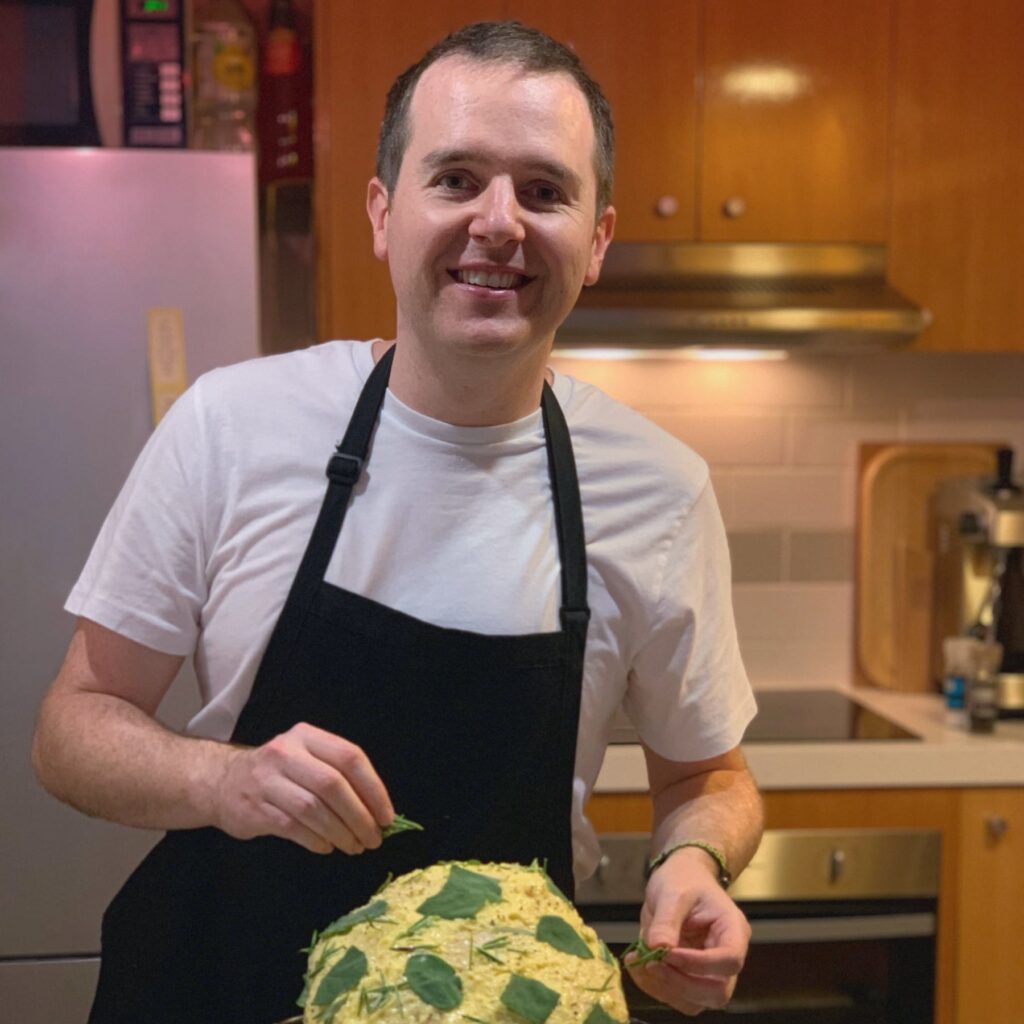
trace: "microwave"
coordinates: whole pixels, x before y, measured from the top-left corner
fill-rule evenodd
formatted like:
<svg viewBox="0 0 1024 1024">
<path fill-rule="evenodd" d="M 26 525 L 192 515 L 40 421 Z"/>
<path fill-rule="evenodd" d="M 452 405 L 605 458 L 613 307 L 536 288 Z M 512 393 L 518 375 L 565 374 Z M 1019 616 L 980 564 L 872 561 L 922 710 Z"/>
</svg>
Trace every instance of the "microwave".
<svg viewBox="0 0 1024 1024">
<path fill-rule="evenodd" d="M 0 146 L 42 145 L 180 148 L 187 145 L 185 0 L 0 0 Z"/>
</svg>

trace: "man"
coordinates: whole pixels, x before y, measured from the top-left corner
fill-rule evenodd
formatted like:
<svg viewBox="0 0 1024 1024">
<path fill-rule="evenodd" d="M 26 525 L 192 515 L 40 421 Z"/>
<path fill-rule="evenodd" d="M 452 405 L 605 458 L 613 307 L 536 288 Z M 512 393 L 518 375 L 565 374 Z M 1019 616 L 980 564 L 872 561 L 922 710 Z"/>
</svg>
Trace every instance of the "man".
<svg viewBox="0 0 1024 1024">
<path fill-rule="evenodd" d="M 298 950 L 313 929 L 368 899 L 386 876 L 441 859 L 542 860 L 564 890 L 596 865 L 596 843 L 581 811 L 600 764 L 610 716 L 623 700 L 644 740 L 655 812 L 654 850 L 665 854 L 650 877 L 641 925 L 648 945 L 670 947 L 663 961 L 632 970 L 638 985 L 687 1014 L 728 1001 L 744 958 L 750 928 L 719 882 L 747 864 L 761 834 L 760 802 L 737 746 L 754 706 L 734 641 L 724 536 L 704 464 L 683 446 L 592 388 L 545 369 L 555 333 L 584 284 L 594 283 L 613 232 L 610 117 L 599 91 L 567 49 L 515 23 L 473 25 L 441 42 L 391 88 L 368 206 L 377 257 L 388 261 L 397 298 L 397 340 L 329 344 L 208 374 L 177 402 L 137 463 L 67 604 L 80 618 L 63 667 L 41 709 L 34 751 L 37 772 L 50 791 L 90 814 L 168 832 L 104 915 L 103 968 L 91 1021 L 271 1021 L 288 1015 L 302 975 Z M 205 704 L 184 737 L 164 731 L 152 717 L 186 654 L 194 649 Z M 396 808 L 426 827 L 381 844 Z"/>
</svg>

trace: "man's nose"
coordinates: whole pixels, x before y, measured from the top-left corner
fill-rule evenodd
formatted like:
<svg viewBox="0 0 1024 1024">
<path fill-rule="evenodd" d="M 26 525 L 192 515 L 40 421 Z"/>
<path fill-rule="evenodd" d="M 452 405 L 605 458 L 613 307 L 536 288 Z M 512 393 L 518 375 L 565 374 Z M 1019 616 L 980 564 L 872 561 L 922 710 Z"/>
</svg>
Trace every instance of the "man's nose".
<svg viewBox="0 0 1024 1024">
<path fill-rule="evenodd" d="M 478 197 L 470 230 L 472 237 L 491 245 L 499 245 L 510 241 L 521 241 L 525 234 L 522 218 L 522 208 L 519 202 L 514 183 L 507 179 L 499 177 L 491 180 Z"/>
</svg>

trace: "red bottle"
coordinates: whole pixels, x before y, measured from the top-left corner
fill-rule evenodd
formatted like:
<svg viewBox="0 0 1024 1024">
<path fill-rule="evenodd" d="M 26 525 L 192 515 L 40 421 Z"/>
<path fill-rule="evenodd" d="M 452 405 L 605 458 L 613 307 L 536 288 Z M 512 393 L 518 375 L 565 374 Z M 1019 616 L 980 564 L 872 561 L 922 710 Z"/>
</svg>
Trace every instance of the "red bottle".
<svg viewBox="0 0 1024 1024">
<path fill-rule="evenodd" d="M 259 176 L 261 185 L 290 180 L 309 180 L 313 175 L 311 82 L 296 27 L 296 15 L 292 0 L 272 0 L 267 36 L 262 49 L 259 90 L 258 120 Z"/>
</svg>

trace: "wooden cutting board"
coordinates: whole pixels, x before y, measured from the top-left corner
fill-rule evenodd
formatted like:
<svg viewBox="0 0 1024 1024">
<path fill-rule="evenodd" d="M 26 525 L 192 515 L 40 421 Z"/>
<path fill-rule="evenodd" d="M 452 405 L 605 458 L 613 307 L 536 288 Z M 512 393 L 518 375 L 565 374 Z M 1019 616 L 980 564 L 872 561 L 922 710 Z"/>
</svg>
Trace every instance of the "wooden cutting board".
<svg viewBox="0 0 1024 1024">
<path fill-rule="evenodd" d="M 933 590 L 933 556 L 930 546 L 930 498 L 937 484 L 946 478 L 994 474 L 995 452 L 1000 443 L 901 443 L 861 445 L 859 450 L 855 579 L 855 627 L 857 671 L 859 682 L 895 690 L 927 693 L 935 688 L 930 669 Z"/>
</svg>

